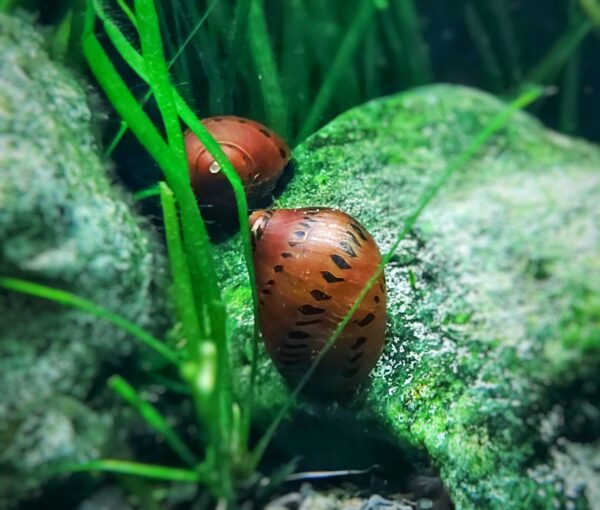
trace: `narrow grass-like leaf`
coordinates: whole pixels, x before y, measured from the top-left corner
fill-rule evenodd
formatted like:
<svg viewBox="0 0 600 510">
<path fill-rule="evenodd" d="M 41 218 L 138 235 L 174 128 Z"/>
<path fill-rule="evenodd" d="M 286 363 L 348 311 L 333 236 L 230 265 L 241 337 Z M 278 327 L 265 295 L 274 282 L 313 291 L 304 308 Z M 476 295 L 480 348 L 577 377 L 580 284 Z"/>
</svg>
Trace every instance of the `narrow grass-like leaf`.
<svg viewBox="0 0 600 510">
<path fill-rule="evenodd" d="M 13 291 L 30 295 L 84 311 L 112 323 L 119 328 L 135 337 L 139 341 L 156 351 L 169 361 L 177 364 L 181 358 L 163 342 L 125 318 L 102 307 L 86 299 L 65 291 L 24 280 L 14 278 L 0 277 L 0 287 Z"/>
<path fill-rule="evenodd" d="M 253 293 L 253 301 L 255 316 L 254 350 L 257 351 L 258 334 L 258 295 L 254 285 L 255 279 L 248 219 L 248 205 L 242 181 L 220 146 L 174 88 L 172 88 L 176 108 L 183 121 L 201 141 L 220 166 L 224 174 L 232 186 L 236 202 L 244 251 L 245 263 Z M 103 72 L 102 77 L 105 81 L 105 91 L 109 90 L 119 103 L 123 102 L 123 114 L 112 101 L 113 105 L 122 116 L 132 115 L 136 122 L 134 132 L 144 135 L 140 140 L 144 146 L 159 164 L 169 179 L 169 175 L 173 176 L 176 163 L 170 156 L 170 152 L 141 108 L 136 102 L 135 112 L 124 108 L 132 108 L 132 95 L 128 92 L 105 55 L 101 55 L 102 49 L 96 47 L 95 58 L 99 59 L 91 64 L 98 66 L 98 72 Z M 113 30 L 114 44 L 127 55 L 132 55 L 133 68 L 143 80 L 149 82 L 143 59 L 122 34 L 118 34 Z M 204 225 L 198 216 L 204 231 L 199 233 L 207 242 Z M 98 45 L 97 39 L 94 43 L 95 36 L 91 35 L 89 44 Z M 182 215 L 189 220 L 195 215 L 185 214 L 182 210 Z M 106 80 L 107 75 L 112 76 L 114 80 Z M 199 315 L 198 320 L 202 323 L 203 317 Z M 185 160 L 187 179 L 187 160 Z M 157 156 L 162 156 L 162 163 Z M 193 209 L 190 204 L 188 211 Z"/>
<path fill-rule="evenodd" d="M 138 30 L 138 25 L 137 20 L 133 12 L 127 3 L 126 0 L 117 0 L 117 2 L 121 9 L 125 14 L 135 29 Z"/>
<path fill-rule="evenodd" d="M 471 144 L 457 157 L 449 163 L 445 170 L 427 187 L 421 196 L 417 205 L 406 219 L 402 228 L 388 252 L 384 255 L 378 268 L 358 295 L 352 306 L 306 372 L 294 389 L 257 445 L 253 453 L 253 465 L 257 466 L 279 425 L 322 360 L 333 346 L 372 287 L 381 275 L 385 267 L 392 259 L 401 242 L 414 226 L 422 212 L 452 176 L 474 157 L 480 149 L 492 136 L 505 127 L 513 113 L 524 108 L 539 98 L 543 92 L 542 88 L 534 87 L 524 92 L 495 117 L 488 124 L 475 138 Z"/>
<path fill-rule="evenodd" d="M 581 18 L 570 25 L 565 32 L 542 59 L 529 73 L 526 78 L 525 83 L 530 83 L 549 84 L 554 80 L 561 69 L 579 45 L 591 31 L 594 25 L 589 19 Z"/>
<path fill-rule="evenodd" d="M 249 24 L 248 41 L 252 57 L 260 83 L 263 101 L 268 124 L 286 140 L 290 136 L 288 108 L 279 79 L 279 74 L 269 36 L 263 5 L 263 0 L 252 0 L 249 17 Z"/>
<path fill-rule="evenodd" d="M 560 97 L 559 122 L 559 129 L 565 133 L 576 133 L 578 122 L 578 109 L 580 77 L 580 56 L 581 50 L 577 48 L 569 60 L 565 67 Z M 576 0 L 571 0 L 570 13 L 570 22 L 576 21 L 576 14 L 579 7 Z"/>
<path fill-rule="evenodd" d="M 315 130 L 326 111 L 350 63 L 363 37 L 365 31 L 372 19 L 375 7 L 372 0 L 361 0 L 358 11 L 352 23 L 344 37 L 328 72 L 323 81 L 311 108 L 299 132 L 297 143 L 302 141 Z"/>
<path fill-rule="evenodd" d="M 197 483 L 203 481 L 203 475 L 197 471 L 167 467 L 154 464 L 146 464 L 114 459 L 102 459 L 83 463 L 66 463 L 56 466 L 54 471 L 59 474 L 78 472 L 91 472 L 96 471 L 137 476 L 154 479 L 167 481 Z"/>
<path fill-rule="evenodd" d="M 152 186 L 145 188 L 134 193 L 133 196 L 135 200 L 142 200 L 154 196 L 160 196 L 160 189 L 159 185 L 152 185 Z"/>
<path fill-rule="evenodd" d="M 413 0 L 394 0 L 392 4 L 396 7 L 391 12 L 396 12 L 398 25 L 397 29 L 403 40 L 403 47 L 407 50 L 404 56 L 407 66 L 406 70 L 413 86 L 430 82 L 432 78 L 431 64 L 429 58 L 428 48 L 421 31 L 419 18 Z"/>
<path fill-rule="evenodd" d="M 498 26 L 501 43 L 500 47 L 506 57 L 509 75 L 513 86 L 519 83 L 522 78 L 522 71 L 519 56 L 519 49 L 513 27 L 509 10 L 511 5 L 505 0 L 488 0 L 489 6 L 493 16 Z"/>
<path fill-rule="evenodd" d="M 159 185 L 167 245 L 173 285 L 173 295 L 178 311 L 178 316 L 182 323 L 183 333 L 187 341 L 191 359 L 197 360 L 199 353 L 199 343 L 203 339 L 193 293 L 187 261 L 180 233 L 180 226 L 173 193 L 164 182 Z"/>
<path fill-rule="evenodd" d="M 203 24 L 204 24 L 210 13 L 219 0 L 213 0 L 202 17 L 199 20 L 183 42 L 179 47 L 168 65 L 169 71 L 177 61 L 181 57 L 185 54 L 185 50 Z M 119 129 L 107 147 L 105 152 L 106 156 L 110 156 L 114 151 L 128 130 L 128 126 L 126 122 L 122 120 Z M 151 90 L 148 90 L 140 103 L 143 108 L 152 96 Z"/>
<path fill-rule="evenodd" d="M 197 458 L 153 405 L 141 398 L 137 392 L 126 380 L 119 376 L 112 376 L 108 382 L 109 386 L 140 414 L 145 421 L 150 427 L 164 438 L 166 442 L 172 449 L 184 462 L 192 467 L 198 464 Z"/>
<path fill-rule="evenodd" d="M 591 21 L 598 27 L 600 27 L 600 3 L 596 0 L 579 0 L 582 9 L 586 14 Z"/>
<path fill-rule="evenodd" d="M 286 91 L 292 116 L 291 122 L 296 124 L 300 122 L 308 110 L 309 102 L 309 71 L 310 57 L 307 52 L 306 29 L 308 22 L 303 0 L 290 0 L 284 3 L 283 21 L 285 28 L 283 36 L 281 55 L 281 79 Z"/>
<path fill-rule="evenodd" d="M 225 113 L 229 108 L 225 103 L 225 99 L 226 93 L 223 75 L 224 71 L 222 64 L 217 53 L 216 41 L 210 31 L 204 30 L 197 34 L 194 40 L 194 44 L 198 49 L 198 53 L 201 57 L 199 60 L 200 65 L 204 68 L 205 74 L 211 78 L 206 85 L 208 100 L 208 115 L 216 115 Z M 195 3 L 191 2 L 184 10 L 184 3 L 177 3 L 177 10 L 185 31 L 190 31 L 190 20 L 194 19 L 199 16 L 196 11 Z"/>
<path fill-rule="evenodd" d="M 92 0 L 92 4 L 98 18 L 102 21 L 104 29 L 116 48 L 127 63 L 139 74 L 145 72 L 145 66 L 142 58 L 132 45 L 123 34 L 116 24 L 107 16 L 102 6 L 100 0 Z"/>
<path fill-rule="evenodd" d="M 480 17 L 475 8 L 473 3 L 469 2 L 464 6 L 466 24 L 475 48 L 479 55 L 482 66 L 482 70 L 490 88 L 497 92 L 504 88 L 502 72 L 496 56 L 492 47 L 489 35 Z"/>
</svg>

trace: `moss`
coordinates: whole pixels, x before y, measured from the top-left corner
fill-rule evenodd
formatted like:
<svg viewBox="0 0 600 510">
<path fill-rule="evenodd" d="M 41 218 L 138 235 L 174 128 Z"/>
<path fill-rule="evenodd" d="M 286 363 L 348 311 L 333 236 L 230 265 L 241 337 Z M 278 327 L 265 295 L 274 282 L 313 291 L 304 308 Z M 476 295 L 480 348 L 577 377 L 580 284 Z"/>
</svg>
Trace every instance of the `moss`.
<svg viewBox="0 0 600 510">
<path fill-rule="evenodd" d="M 585 505 L 585 485 L 567 494 L 553 451 L 561 434 L 569 434 L 576 416 L 563 411 L 561 421 L 553 417 L 573 395 L 575 382 L 591 384 L 600 367 L 597 351 L 597 297 L 600 293 L 600 267 L 598 263 L 600 212 L 600 151 L 594 146 L 547 131 L 529 115 L 516 113 L 507 129 L 493 138 L 466 169 L 451 182 L 421 218 L 386 270 L 389 293 L 389 324 L 386 349 L 369 383 L 351 403 L 316 402 L 303 397 L 296 408 L 296 423 L 302 423 L 301 416 L 311 416 L 326 426 L 342 413 L 361 424 L 376 424 L 387 440 L 397 445 L 408 457 L 424 452 L 439 470 L 458 508 L 542 508 L 572 504 Z M 276 207 L 327 206 L 341 208 L 359 219 L 372 233 L 384 252 L 391 244 L 425 188 L 504 106 L 498 100 L 475 90 L 450 86 L 431 86 L 365 104 L 340 116 L 295 150 L 293 179 L 275 202 Z M 227 295 L 239 297 L 230 302 L 231 325 L 240 351 L 244 353 L 249 336 L 251 305 L 239 299 L 246 284 L 239 256 L 238 237 L 218 247 Z M 264 355 L 261 360 L 257 425 L 265 425 L 289 392 Z M 291 422 L 284 427 L 279 439 L 297 453 L 285 437 L 302 432 Z M 582 419 L 597 420 L 598 401 L 587 401 L 597 411 Z M 239 384 L 244 386 L 247 369 L 239 369 Z M 246 364 L 246 354 L 239 356 L 240 367 Z M 594 433 L 584 441 L 598 440 Z"/>
<path fill-rule="evenodd" d="M 159 248 L 119 192 L 114 189 L 99 154 L 84 83 L 48 58 L 43 47 L 43 38 L 25 21 L 0 14 L 0 169 L 0 274 L 24 278 L 67 290 L 91 300 L 151 330 L 159 329 L 164 318 L 164 304 L 156 299 L 153 292 L 164 266 Z M 39 469 L 55 461 L 96 458 L 110 436 L 111 414 L 104 408 L 93 408 L 85 402 L 104 365 L 133 352 L 133 340 L 110 324 L 82 312 L 21 295 L 0 291 L 0 464 L 3 475 L 0 484 L 0 507 L 4 508 L 39 487 Z"/>
</svg>

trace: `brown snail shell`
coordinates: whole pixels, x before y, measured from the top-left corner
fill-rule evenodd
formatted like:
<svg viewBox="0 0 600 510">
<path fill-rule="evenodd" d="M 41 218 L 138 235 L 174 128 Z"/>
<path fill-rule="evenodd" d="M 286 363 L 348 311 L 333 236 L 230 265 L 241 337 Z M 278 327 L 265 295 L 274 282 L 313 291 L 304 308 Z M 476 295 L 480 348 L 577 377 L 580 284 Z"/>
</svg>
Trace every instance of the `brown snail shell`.
<svg viewBox="0 0 600 510">
<path fill-rule="evenodd" d="M 256 275 L 260 299 L 260 326 L 268 353 L 283 376 L 291 383 L 298 382 L 346 314 L 381 262 L 381 255 L 373 238 L 356 220 L 341 211 L 325 208 L 256 211 L 250 218 Z M 386 303 L 385 280 L 383 272 L 377 282 L 373 285 L 351 320 L 313 374 L 307 389 L 332 394 L 351 389 L 367 377 L 379 358 L 384 346 L 386 323 Z"/>
<path fill-rule="evenodd" d="M 254 206 L 262 198 L 272 192 L 291 155 L 290 149 L 277 134 L 258 122 L 235 116 L 222 116 L 203 119 L 202 123 L 220 145 L 241 178 L 245 188 L 249 204 Z M 224 208 L 235 208 L 234 192 L 219 165 L 194 133 L 187 129 L 184 136 L 186 150 L 190 171 L 190 180 L 200 205 Z"/>
</svg>

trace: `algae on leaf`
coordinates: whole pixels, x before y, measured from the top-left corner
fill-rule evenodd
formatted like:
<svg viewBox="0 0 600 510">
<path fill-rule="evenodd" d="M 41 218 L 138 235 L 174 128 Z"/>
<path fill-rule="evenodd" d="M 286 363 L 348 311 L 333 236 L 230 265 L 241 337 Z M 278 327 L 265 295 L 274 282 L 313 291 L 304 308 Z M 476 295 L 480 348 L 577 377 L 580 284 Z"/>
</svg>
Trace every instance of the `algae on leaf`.
<svg viewBox="0 0 600 510">
<path fill-rule="evenodd" d="M 114 190 L 98 152 L 85 85 L 63 67 L 52 62 L 43 49 L 43 39 L 30 24 L 20 19 L 0 15 L 0 240 L 0 275 L 28 279 L 75 293 L 120 314 L 151 331 L 164 326 L 164 305 L 152 293 L 164 268 L 161 251 L 119 192 Z M 0 467 L 0 507 L 8 506 L 38 488 L 40 469 L 56 461 L 98 458 L 104 445 L 111 437 L 111 413 L 104 408 L 92 408 L 85 401 L 104 364 L 117 361 L 134 349 L 133 341 L 111 324 L 88 313 L 0 289 Z"/>
<path fill-rule="evenodd" d="M 409 458 L 424 455 L 437 467 L 458 508 L 507 508 L 594 507 L 594 482 L 600 482 L 595 463 L 600 435 L 598 303 L 600 278 L 600 148 L 548 131 L 529 115 L 516 113 L 508 126 L 480 151 L 479 155 L 455 177 L 427 209 L 386 270 L 389 308 L 388 344 L 369 385 L 351 404 L 328 404 L 302 399 L 296 418 L 311 416 L 322 430 L 337 426 L 340 439 L 350 429 L 366 429 L 388 441 Z M 437 85 L 367 103 L 338 117 L 295 150 L 293 179 L 276 201 L 276 207 L 328 206 L 346 210 L 369 229 L 385 253 L 427 186 L 505 106 L 492 96 L 467 88 Z M 249 294 L 239 260 L 239 238 L 221 245 L 224 294 L 230 305 L 231 327 L 237 329 L 241 380 L 247 376 L 245 340 L 251 324 Z M 256 423 L 264 426 L 286 398 L 289 391 L 264 357 L 260 367 Z M 279 436 L 280 443 L 296 454 L 301 433 L 291 422 Z M 578 478 L 568 473 L 569 461 L 582 475 Z"/>
</svg>

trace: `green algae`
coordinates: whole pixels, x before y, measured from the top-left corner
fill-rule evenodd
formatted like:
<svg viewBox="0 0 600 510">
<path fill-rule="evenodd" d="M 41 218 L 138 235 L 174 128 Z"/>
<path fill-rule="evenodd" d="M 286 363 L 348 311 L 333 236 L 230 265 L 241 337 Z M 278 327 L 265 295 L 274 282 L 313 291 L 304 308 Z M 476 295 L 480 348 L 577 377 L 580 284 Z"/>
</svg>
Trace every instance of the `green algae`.
<svg viewBox="0 0 600 510">
<path fill-rule="evenodd" d="M 115 189 L 99 153 L 93 122 L 85 84 L 63 67 L 52 62 L 45 53 L 43 39 L 27 22 L 0 14 L 0 169 L 0 274 L 39 282 L 73 292 L 119 314 L 152 332 L 164 329 L 166 323 L 165 303 L 155 293 L 156 286 L 164 286 L 164 262 L 160 245 L 153 238 L 145 221 L 134 214 L 126 195 Z M 104 365 L 132 354 L 135 342 L 116 326 L 86 313 L 2 290 L 0 302 L 0 507 L 5 508 L 38 489 L 43 468 L 55 462 L 96 458 L 111 440 L 112 411 L 85 403 Z"/>
<path fill-rule="evenodd" d="M 468 167 L 454 179 L 427 210 L 386 270 L 389 293 L 389 326 L 386 349 L 370 383 L 350 404 L 300 401 L 295 417 L 311 416 L 325 427 L 343 417 L 376 432 L 411 457 L 426 454 L 438 469 L 458 508 L 540 508 L 587 504 L 591 488 L 582 483 L 569 491 L 555 460 L 558 439 L 585 451 L 598 436 L 582 437 L 573 433 L 573 422 L 598 419 L 578 409 L 560 413 L 576 381 L 588 382 L 584 403 L 598 410 L 595 379 L 600 363 L 597 348 L 597 297 L 600 293 L 599 235 L 600 151 L 593 146 L 549 132 L 527 114 L 516 114 L 508 127 L 494 138 Z M 487 94 L 460 87 L 433 86 L 367 104 L 343 114 L 295 150 L 292 180 L 275 202 L 276 207 L 327 206 L 341 208 L 361 220 L 386 252 L 425 188 L 504 106 Z M 250 333 L 251 309 L 239 259 L 239 239 L 220 245 L 225 298 L 229 302 L 230 326 L 238 340 L 240 385 L 247 375 L 245 344 Z M 256 424 L 264 427 L 289 392 L 264 356 L 260 365 Z M 291 421 L 278 439 L 294 454 L 294 437 L 301 433 Z"/>
</svg>

